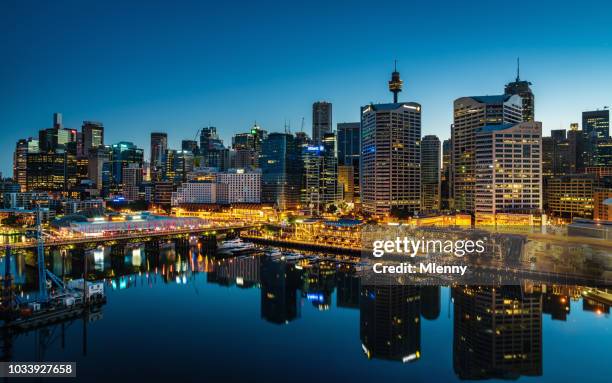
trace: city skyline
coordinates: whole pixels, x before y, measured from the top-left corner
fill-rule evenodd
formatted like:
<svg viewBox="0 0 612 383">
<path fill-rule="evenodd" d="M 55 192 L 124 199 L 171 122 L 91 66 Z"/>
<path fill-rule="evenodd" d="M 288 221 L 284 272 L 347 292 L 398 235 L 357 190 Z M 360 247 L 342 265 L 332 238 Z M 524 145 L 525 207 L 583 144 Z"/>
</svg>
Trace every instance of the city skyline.
<svg viewBox="0 0 612 383">
<path fill-rule="evenodd" d="M 611 33 L 594 20 L 604 15 L 590 13 L 588 9 L 555 9 L 556 17 L 568 17 L 563 28 L 545 22 L 534 26 L 535 31 L 517 31 L 496 37 L 495 48 L 488 37 L 476 45 L 460 39 L 471 38 L 491 27 L 488 23 L 473 28 L 459 27 L 447 9 L 430 26 L 418 21 L 415 26 L 385 25 L 375 32 L 348 23 L 351 17 L 363 15 L 364 9 L 329 6 L 329 12 L 317 15 L 306 9 L 279 9 L 271 15 L 266 15 L 264 6 L 256 11 L 258 30 L 248 39 L 241 40 L 253 25 L 248 23 L 249 6 L 240 7 L 236 16 L 239 25 L 235 33 L 222 26 L 215 35 L 216 21 L 199 32 L 198 26 L 216 14 L 224 15 L 225 10 L 216 5 L 203 9 L 197 6 L 192 15 L 173 9 L 176 20 L 169 22 L 162 17 L 164 8 L 155 4 L 142 11 L 135 27 L 126 22 L 137 7 L 64 4 L 54 5 L 40 4 L 35 10 L 13 3 L 1 18 L 25 20 L 22 26 L 3 22 L 7 37 L 5 50 L 12 53 L 0 69 L 6 85 L 0 99 L 7 111 L 4 128 L 2 175 L 10 175 L 15 142 L 49 126 L 49 116 L 54 112 L 63 113 L 66 127 L 78 129 L 85 120 L 101 121 L 105 127 L 105 143 L 131 141 L 145 150 L 145 158 L 149 158 L 149 134 L 154 131 L 168 132 L 169 148 L 180 149 L 182 139 L 193 139 L 198 129 L 207 125 L 216 126 L 227 147 L 233 134 L 246 131 L 255 121 L 269 132 L 283 132 L 285 121 L 289 121 L 293 132 L 300 131 L 304 117 L 304 131 L 311 135 L 311 108 L 313 101 L 324 100 L 332 103 L 334 131 L 337 123 L 359 121 L 359 107 L 372 102 L 391 102 L 392 96 L 384 86 L 396 58 L 405 87 L 398 100 L 418 101 L 423 107 L 422 135 L 435 134 L 442 140 L 449 138 L 453 100 L 463 96 L 502 93 L 504 85 L 515 78 L 517 56 L 521 56 L 521 79 L 532 82 L 536 101 L 536 121 L 542 121 L 544 134 L 580 121 L 582 111 L 599 109 L 611 103 L 601 84 L 612 78 L 608 70 L 612 57 L 608 49 Z M 271 34 L 289 22 L 281 17 L 273 27 L 263 25 L 284 12 L 296 13 L 301 21 L 284 38 Z M 316 45 L 314 41 L 327 33 L 331 35 L 320 48 L 324 53 L 337 52 L 325 65 L 309 57 Z M 431 29 L 448 20 L 447 28 L 456 27 L 457 36 L 451 38 Z M 326 22 L 337 21 L 307 36 L 306 21 Z M 415 38 L 414 46 L 397 44 L 408 30 Z M 535 18 L 546 11 L 546 7 L 531 5 L 527 7 Z M 165 36 L 163 29 L 149 27 L 160 22 L 172 32 Z M 528 43 L 516 43 L 528 32 L 534 34 Z M 479 14 L 480 10 L 461 10 L 471 18 Z M 304 44 L 291 45 L 291 38 L 305 38 Z M 372 47 L 371 53 L 355 50 L 362 45 Z M 94 11 L 101 16 L 94 20 L 84 17 Z M 169 53 L 178 60 L 159 57 L 159 53 Z M 236 103 L 240 103 L 241 113 L 230 112 Z M 427 11 L 427 5 L 417 5 L 413 11 Z M 385 36 L 384 44 L 371 45 Z"/>
</svg>

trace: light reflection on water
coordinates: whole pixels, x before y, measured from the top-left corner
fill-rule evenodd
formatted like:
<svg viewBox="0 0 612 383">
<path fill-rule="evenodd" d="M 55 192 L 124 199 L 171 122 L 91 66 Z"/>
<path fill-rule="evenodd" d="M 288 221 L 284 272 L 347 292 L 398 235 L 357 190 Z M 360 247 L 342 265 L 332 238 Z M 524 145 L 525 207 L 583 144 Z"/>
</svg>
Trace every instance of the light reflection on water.
<svg viewBox="0 0 612 383">
<path fill-rule="evenodd" d="M 77 361 L 78 376 L 84 380 L 135 380 L 154 379 L 288 381 L 312 381 L 313 372 L 319 380 L 381 381 L 385 379 L 407 381 L 439 381 L 532 378 L 543 381 L 609 381 L 608 361 L 612 332 L 605 290 L 585 298 L 586 288 L 577 286 L 545 285 L 526 281 L 522 286 L 490 287 L 362 286 L 350 266 L 331 262 L 305 263 L 274 260 L 258 255 L 229 258 L 217 258 L 180 244 L 160 246 L 156 243 L 126 245 L 94 249 L 88 267 L 90 277 L 104 280 L 109 301 L 99 312 L 68 322 L 12 336 L 5 335 L 2 343 L 5 360 L 42 360 Z M 53 250 L 47 265 L 58 275 L 80 276 L 83 271 L 82 252 L 75 249 L 63 255 Z M 18 290 L 28 293 L 36 290 L 35 273 L 27 254 L 20 254 L 11 264 Z"/>
</svg>

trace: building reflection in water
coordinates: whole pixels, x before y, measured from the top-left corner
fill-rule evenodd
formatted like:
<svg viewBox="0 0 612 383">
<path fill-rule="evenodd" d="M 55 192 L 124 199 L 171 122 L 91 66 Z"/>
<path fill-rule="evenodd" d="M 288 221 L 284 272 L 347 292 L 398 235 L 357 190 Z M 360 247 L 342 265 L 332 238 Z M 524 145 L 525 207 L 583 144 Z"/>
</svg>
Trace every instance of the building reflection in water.
<svg viewBox="0 0 612 383">
<path fill-rule="evenodd" d="M 299 272 L 294 265 L 283 262 L 276 262 L 270 259 L 264 259 L 261 264 L 261 317 L 267 321 L 277 324 L 285 324 L 299 317 L 300 314 L 298 302 L 298 295 L 297 291 L 300 284 L 300 276 Z"/>
<path fill-rule="evenodd" d="M 542 295 L 539 291 L 528 294 L 519 286 L 504 286 L 500 287 L 457 287 L 452 289 L 454 306 L 453 368 L 459 378 L 472 380 L 496 378 L 501 379 L 515 379 L 521 376 L 540 376 L 542 371 Z"/>
<path fill-rule="evenodd" d="M 360 303 L 360 336 L 363 350 L 367 357 L 394 361 L 409 362 L 421 358 L 420 347 L 420 296 L 419 287 L 413 286 L 370 286 L 361 286 Z"/>
</svg>

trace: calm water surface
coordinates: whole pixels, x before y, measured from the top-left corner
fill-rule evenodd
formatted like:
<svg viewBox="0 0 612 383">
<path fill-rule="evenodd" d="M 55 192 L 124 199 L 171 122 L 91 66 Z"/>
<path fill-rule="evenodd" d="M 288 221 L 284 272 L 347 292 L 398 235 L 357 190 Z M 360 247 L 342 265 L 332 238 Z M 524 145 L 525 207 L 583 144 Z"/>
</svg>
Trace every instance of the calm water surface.
<svg viewBox="0 0 612 383">
<path fill-rule="evenodd" d="M 131 247 L 99 253 L 92 265 L 92 274 L 105 279 L 108 302 L 99 312 L 84 318 L 4 338 L 2 345 L 5 359 L 20 361 L 76 361 L 78 380 L 89 381 L 363 381 L 451 381 L 484 379 L 556 382 L 596 381 L 609 382 L 611 378 L 612 322 L 609 317 L 609 307 L 600 302 L 580 299 L 580 288 L 573 286 L 538 286 L 493 288 L 385 287 L 362 286 L 349 267 L 328 263 L 306 267 L 256 256 L 229 260 L 205 256 L 187 248 L 165 251 Z M 21 277 L 22 289 L 31 288 L 29 270 Z M 73 259 L 69 272 L 79 274 L 79 262 Z M 50 256 L 50 267 L 57 271 L 57 257 Z M 499 311 L 502 307 L 517 309 L 512 315 Z"/>
</svg>

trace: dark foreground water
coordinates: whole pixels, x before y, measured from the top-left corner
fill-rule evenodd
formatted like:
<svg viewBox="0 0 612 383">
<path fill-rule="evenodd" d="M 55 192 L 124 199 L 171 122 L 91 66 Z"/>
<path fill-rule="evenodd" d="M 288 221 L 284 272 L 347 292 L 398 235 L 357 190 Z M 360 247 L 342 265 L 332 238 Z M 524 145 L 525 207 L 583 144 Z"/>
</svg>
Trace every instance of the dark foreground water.
<svg viewBox="0 0 612 383">
<path fill-rule="evenodd" d="M 384 287 L 362 286 L 349 267 L 327 262 L 303 266 L 256 256 L 233 259 L 215 259 L 181 247 L 167 251 L 127 248 L 99 254 L 91 266 L 92 274 L 106 281 L 107 304 L 87 317 L 25 333 L 4 336 L 2 343 L 5 361 L 76 361 L 78 381 L 239 381 L 262 382 L 314 381 L 355 382 L 438 382 L 479 379 L 560 382 L 612 382 L 612 321 L 609 316 L 609 306 L 597 300 L 580 298 L 584 287 L 532 284 L 513 287 Z M 22 289 L 27 290 L 30 270 L 20 277 Z M 73 261 L 69 271 L 78 274 L 78 261 Z M 57 263 L 52 259 L 49 266 L 57 270 Z"/>
</svg>

